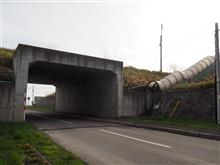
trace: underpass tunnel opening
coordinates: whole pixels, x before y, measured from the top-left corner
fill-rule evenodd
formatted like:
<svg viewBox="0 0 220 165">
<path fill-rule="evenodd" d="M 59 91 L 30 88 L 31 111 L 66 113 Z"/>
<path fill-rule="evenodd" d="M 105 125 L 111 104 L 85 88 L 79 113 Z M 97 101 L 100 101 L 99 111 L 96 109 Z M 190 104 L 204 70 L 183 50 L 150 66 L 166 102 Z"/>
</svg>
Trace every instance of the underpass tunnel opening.
<svg viewBox="0 0 220 165">
<path fill-rule="evenodd" d="M 55 100 L 56 88 L 54 85 L 50 84 L 36 84 L 28 83 L 27 86 L 25 104 L 25 109 L 28 110 L 33 110 L 43 112 L 51 112 L 55 111 Z"/>
<path fill-rule="evenodd" d="M 76 114 L 88 116 L 98 117 L 113 118 L 117 117 L 118 97 L 117 75 L 112 71 L 76 66 L 54 63 L 38 61 L 30 64 L 29 63 L 28 83 L 41 84 L 52 84 L 56 87 L 55 102 L 55 111 L 60 112 Z"/>
</svg>

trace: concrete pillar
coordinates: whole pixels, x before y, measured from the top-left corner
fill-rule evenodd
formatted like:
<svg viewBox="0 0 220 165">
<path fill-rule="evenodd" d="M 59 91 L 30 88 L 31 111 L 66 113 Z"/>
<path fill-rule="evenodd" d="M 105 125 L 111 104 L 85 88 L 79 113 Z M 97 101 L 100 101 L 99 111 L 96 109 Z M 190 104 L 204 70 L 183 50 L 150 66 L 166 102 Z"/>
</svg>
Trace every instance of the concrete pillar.
<svg viewBox="0 0 220 165">
<path fill-rule="evenodd" d="M 28 59 L 25 58 L 25 52 L 22 52 L 22 50 L 18 51 L 17 51 L 14 58 L 14 67 L 16 67 L 15 71 L 15 89 L 13 111 L 12 110 L 13 115 L 12 117 L 14 122 L 20 122 L 25 121 L 24 104 L 25 99 L 26 95 L 26 88 L 28 81 L 28 73 L 29 63 Z M 22 53 L 24 55 L 18 55 Z"/>
<path fill-rule="evenodd" d="M 117 97 L 115 98 L 119 98 L 117 100 L 118 104 L 117 102 L 118 109 L 117 107 L 118 110 L 117 113 L 117 117 L 119 117 L 123 116 L 123 81 L 122 70 L 120 71 L 120 70 L 115 72 L 118 74 L 116 75 L 117 79 L 117 86 L 116 84 L 117 90 Z"/>
<path fill-rule="evenodd" d="M 117 86 L 117 82 L 116 75 L 112 73 L 112 76 L 107 78 L 96 78 L 88 82 L 83 82 L 78 85 L 71 85 L 67 84 L 57 85 L 56 96 L 56 111 L 66 112 L 84 115 L 98 117 L 114 118 L 117 117 L 118 113 L 118 107 L 122 108 L 121 107 L 118 102 L 118 98 L 117 96 L 119 91 Z"/>
</svg>

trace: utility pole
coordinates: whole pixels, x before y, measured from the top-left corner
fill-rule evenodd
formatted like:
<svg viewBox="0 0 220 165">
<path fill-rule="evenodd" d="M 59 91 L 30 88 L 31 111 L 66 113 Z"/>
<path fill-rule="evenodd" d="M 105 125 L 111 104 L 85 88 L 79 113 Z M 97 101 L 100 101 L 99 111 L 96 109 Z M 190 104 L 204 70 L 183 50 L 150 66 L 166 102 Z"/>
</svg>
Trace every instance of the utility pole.
<svg viewBox="0 0 220 165">
<path fill-rule="evenodd" d="M 220 124 L 220 63 L 219 58 L 220 60 L 219 53 L 219 34 L 218 23 L 215 23 L 215 72 L 216 80 L 215 78 L 216 82 L 216 115 L 215 113 L 216 117 L 216 123 L 219 124 Z"/>
<path fill-rule="evenodd" d="M 159 47 L 160 45 L 160 72 L 162 72 L 162 40 L 163 28 L 163 24 L 161 24 L 161 29 L 160 42 Z"/>
</svg>

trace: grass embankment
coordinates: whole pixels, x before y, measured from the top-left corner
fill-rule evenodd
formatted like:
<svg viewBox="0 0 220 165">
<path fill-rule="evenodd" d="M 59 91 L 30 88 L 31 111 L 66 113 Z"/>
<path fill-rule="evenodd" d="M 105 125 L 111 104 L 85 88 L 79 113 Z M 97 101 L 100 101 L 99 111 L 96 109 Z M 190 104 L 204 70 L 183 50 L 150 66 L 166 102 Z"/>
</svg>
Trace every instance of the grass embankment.
<svg viewBox="0 0 220 165">
<path fill-rule="evenodd" d="M 57 165 L 80 165 L 85 164 L 84 162 L 74 155 L 53 142 L 53 141 L 49 139 L 47 135 L 39 131 L 30 124 L 26 123 L 0 123 L 0 165 L 20 165 L 24 164 L 31 165 L 46 165 L 50 164 Z"/>
<path fill-rule="evenodd" d="M 211 74 L 208 76 L 203 78 L 201 81 L 197 82 L 187 82 L 181 83 L 175 86 L 174 89 L 194 89 L 207 88 L 214 87 L 215 85 L 215 77 L 214 73 L 212 74 Z"/>
<path fill-rule="evenodd" d="M 144 116 L 141 116 L 137 117 L 133 117 L 121 118 L 120 120 L 136 123 L 145 124 L 162 124 L 175 126 L 192 128 L 207 129 L 219 129 L 220 131 L 220 125 L 214 124 L 216 123 L 212 120 L 195 119 L 184 117 L 179 117 L 171 118 L 164 116 L 158 116 L 150 117 Z"/>
<path fill-rule="evenodd" d="M 11 49 L 1 48 L 0 49 L 0 71 L 4 72 L 11 71 L 12 71 L 12 56 L 14 52 L 15 51 Z"/>
<path fill-rule="evenodd" d="M 159 80 L 163 78 L 169 74 L 170 73 L 163 72 L 151 71 L 142 69 L 138 69 L 133 67 L 125 67 L 123 70 L 123 83 L 124 87 L 131 87 L 143 85 L 147 85 L 150 81 L 155 80 Z M 183 82 L 174 87 L 174 89 L 194 89 L 205 88 L 214 87 L 215 82 L 215 78 L 214 74 L 215 73 L 211 74 L 206 77 L 205 77 L 198 82 L 192 82 L 194 81 L 188 82 Z"/>
<path fill-rule="evenodd" d="M 126 87 L 131 87 L 143 85 L 147 85 L 150 81 L 155 80 L 159 80 L 164 77 L 168 75 L 168 73 L 163 72 L 151 71 L 142 69 L 138 69 L 130 66 L 131 67 L 124 67 L 123 70 L 123 86 Z"/>
<path fill-rule="evenodd" d="M 26 109 L 29 110 L 37 111 L 42 112 L 54 112 L 54 108 L 48 106 L 34 105 L 32 106 L 26 106 Z"/>
<path fill-rule="evenodd" d="M 13 76 L 12 72 L 13 70 L 12 65 L 13 67 L 12 62 L 12 58 L 14 50 L 10 49 L 0 48 L 0 80 L 7 81 L 11 81 Z"/>
</svg>

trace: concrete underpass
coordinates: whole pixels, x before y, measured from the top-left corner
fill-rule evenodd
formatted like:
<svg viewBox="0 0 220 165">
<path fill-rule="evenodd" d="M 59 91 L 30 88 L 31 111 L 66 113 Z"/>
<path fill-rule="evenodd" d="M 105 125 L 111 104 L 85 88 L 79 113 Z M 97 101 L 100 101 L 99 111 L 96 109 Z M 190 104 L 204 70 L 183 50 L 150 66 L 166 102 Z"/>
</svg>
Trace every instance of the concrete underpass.
<svg viewBox="0 0 220 165">
<path fill-rule="evenodd" d="M 122 73 L 123 63 L 121 62 L 98 58 L 53 50 L 20 44 L 16 50 L 13 62 L 15 73 L 15 94 L 13 115 L 14 121 L 25 121 L 24 105 L 24 101 L 27 83 L 46 84 L 53 84 L 56 88 L 56 96 L 55 111 L 67 112 L 89 116 L 115 118 L 122 115 Z"/>
</svg>

